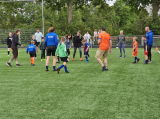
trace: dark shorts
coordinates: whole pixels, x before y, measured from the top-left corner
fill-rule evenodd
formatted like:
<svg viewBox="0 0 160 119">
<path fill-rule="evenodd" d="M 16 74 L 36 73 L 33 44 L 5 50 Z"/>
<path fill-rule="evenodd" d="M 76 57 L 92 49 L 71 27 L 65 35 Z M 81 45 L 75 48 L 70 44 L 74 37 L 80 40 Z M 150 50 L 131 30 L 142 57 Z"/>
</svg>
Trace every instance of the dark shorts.
<svg viewBox="0 0 160 119">
<path fill-rule="evenodd" d="M 85 53 L 84 54 L 84 55 L 88 55 L 88 52 L 87 52 Z"/>
<path fill-rule="evenodd" d="M 17 46 L 12 46 L 12 47 L 14 58 L 17 58 L 18 56 L 18 50 Z"/>
<path fill-rule="evenodd" d="M 60 57 L 62 62 L 68 62 L 67 58 L 69 57 Z"/>
<path fill-rule="evenodd" d="M 57 47 L 55 46 L 47 46 L 47 56 L 52 56 L 50 55 L 55 56 L 55 54 Z"/>
<path fill-rule="evenodd" d="M 8 45 L 8 48 L 11 48 L 11 45 Z"/>
<path fill-rule="evenodd" d="M 30 53 L 30 57 L 35 57 L 35 52 L 30 52 L 29 55 Z"/>
<path fill-rule="evenodd" d="M 39 46 L 40 42 L 38 42 L 37 41 L 36 46 Z"/>
</svg>

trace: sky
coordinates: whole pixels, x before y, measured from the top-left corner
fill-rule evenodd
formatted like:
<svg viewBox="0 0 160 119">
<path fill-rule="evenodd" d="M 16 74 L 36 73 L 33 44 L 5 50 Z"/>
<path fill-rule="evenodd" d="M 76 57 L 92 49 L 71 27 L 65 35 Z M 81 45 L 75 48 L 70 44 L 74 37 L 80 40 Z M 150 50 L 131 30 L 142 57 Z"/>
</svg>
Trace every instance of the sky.
<svg viewBox="0 0 160 119">
<path fill-rule="evenodd" d="M 116 0 L 106 0 L 106 1 L 110 6 L 114 5 L 114 4 Z"/>
</svg>

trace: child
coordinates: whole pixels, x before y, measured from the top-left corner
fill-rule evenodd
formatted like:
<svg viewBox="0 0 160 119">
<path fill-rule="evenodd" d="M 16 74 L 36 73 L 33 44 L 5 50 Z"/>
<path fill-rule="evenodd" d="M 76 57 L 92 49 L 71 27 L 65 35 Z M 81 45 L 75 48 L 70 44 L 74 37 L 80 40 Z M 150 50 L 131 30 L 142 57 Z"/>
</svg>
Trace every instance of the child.
<svg viewBox="0 0 160 119">
<path fill-rule="evenodd" d="M 137 59 L 138 47 L 138 43 L 137 42 L 138 38 L 137 37 L 133 37 L 133 52 L 132 56 L 134 57 L 134 61 L 133 64 L 135 64 L 137 60 L 137 64 L 138 63 L 140 59 L 138 57 Z"/>
<path fill-rule="evenodd" d="M 148 47 L 148 42 L 145 35 L 142 37 L 144 41 L 144 51 L 145 59 L 145 63 L 143 64 L 148 64 L 148 49 L 147 51 Z"/>
<path fill-rule="evenodd" d="M 34 44 L 36 48 L 37 41 L 38 40 L 36 40 L 34 35 L 32 35 L 32 39 L 31 42 L 33 39 L 34 43 Z M 35 53 L 35 59 L 37 59 L 36 52 Z M 30 44 L 31 44 L 31 43 L 30 42 Z"/>
<path fill-rule="evenodd" d="M 46 49 L 45 42 L 43 41 L 45 41 L 44 37 L 42 37 L 42 41 L 40 45 L 41 57 L 41 61 L 44 60 L 45 60 L 45 53 Z"/>
<path fill-rule="evenodd" d="M 59 74 L 60 69 L 64 67 L 66 73 L 69 73 L 67 69 L 66 62 L 67 64 L 68 53 L 67 55 L 66 47 L 65 43 L 66 41 L 65 37 L 62 37 L 61 40 L 61 42 L 58 46 L 56 50 L 55 56 L 57 56 L 58 52 L 59 54 L 60 59 L 61 57 L 61 61 L 63 61 L 63 64 L 58 68 L 57 69 L 57 73 Z"/>
<path fill-rule="evenodd" d="M 35 66 L 34 61 L 35 54 L 36 50 L 36 48 L 34 44 L 36 43 L 32 40 L 31 43 L 32 44 L 28 46 L 26 52 L 28 55 L 28 50 L 31 58 L 31 65 L 34 66 Z"/>
<path fill-rule="evenodd" d="M 92 45 L 93 43 L 91 37 L 90 40 L 90 46 L 92 50 Z"/>
<path fill-rule="evenodd" d="M 89 48 L 89 44 L 87 43 L 87 39 L 83 39 L 85 40 L 82 40 L 82 42 L 84 46 L 84 55 L 86 59 L 86 63 L 88 63 L 89 62 L 88 57 Z"/>
</svg>

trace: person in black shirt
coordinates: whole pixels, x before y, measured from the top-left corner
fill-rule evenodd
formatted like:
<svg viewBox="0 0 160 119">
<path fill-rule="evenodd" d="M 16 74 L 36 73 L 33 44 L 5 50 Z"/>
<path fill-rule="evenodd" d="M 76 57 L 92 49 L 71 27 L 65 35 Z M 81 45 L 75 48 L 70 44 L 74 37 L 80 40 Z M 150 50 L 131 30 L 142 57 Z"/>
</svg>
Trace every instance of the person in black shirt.
<svg viewBox="0 0 160 119">
<path fill-rule="evenodd" d="M 20 30 L 19 29 L 15 31 L 13 36 L 11 37 L 13 37 L 12 42 L 11 48 L 12 48 L 13 53 L 13 57 L 10 58 L 12 59 L 8 60 L 10 61 L 6 63 L 10 68 L 11 66 L 11 64 L 10 64 L 13 59 L 15 59 L 17 68 L 18 66 L 22 66 L 18 64 L 18 48 L 17 47 L 18 45 L 22 47 L 24 46 L 19 43 L 18 42 L 18 35 L 20 34 Z"/>
<path fill-rule="evenodd" d="M 12 33 L 10 32 L 8 37 L 7 40 L 8 52 L 8 57 L 10 52 L 12 41 Z"/>
<path fill-rule="evenodd" d="M 79 48 L 80 56 L 80 60 L 82 61 L 83 60 L 82 57 L 82 51 L 81 50 L 82 44 L 81 40 L 82 42 L 83 38 L 81 34 L 81 31 L 78 31 L 76 35 L 73 37 L 73 41 L 72 46 L 74 46 L 74 50 L 73 57 L 72 61 L 74 61 L 75 56 L 77 48 Z"/>
<path fill-rule="evenodd" d="M 143 64 L 148 64 L 148 42 L 146 36 L 141 37 L 143 38 L 144 42 L 144 51 L 145 59 L 145 63 Z"/>
</svg>

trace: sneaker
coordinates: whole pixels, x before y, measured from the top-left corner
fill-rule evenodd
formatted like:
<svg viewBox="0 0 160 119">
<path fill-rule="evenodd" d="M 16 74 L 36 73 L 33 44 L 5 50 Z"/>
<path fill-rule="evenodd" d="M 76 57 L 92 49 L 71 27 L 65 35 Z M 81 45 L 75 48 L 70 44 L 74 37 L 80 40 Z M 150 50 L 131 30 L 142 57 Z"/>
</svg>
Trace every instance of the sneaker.
<svg viewBox="0 0 160 119">
<path fill-rule="evenodd" d="M 60 70 L 58 67 L 57 70 L 58 75 Z"/>
<path fill-rule="evenodd" d="M 66 73 L 71 73 L 67 71 Z"/>
<path fill-rule="evenodd" d="M 35 64 L 30 64 L 33 66 L 35 66 Z"/>
<path fill-rule="evenodd" d="M 34 58 L 37 59 L 37 57 Z"/>
<path fill-rule="evenodd" d="M 137 64 L 140 60 L 141 59 L 137 59 Z"/>
<path fill-rule="evenodd" d="M 136 62 L 132 62 L 132 64 L 136 64 Z"/>
<path fill-rule="evenodd" d="M 47 59 L 42 59 L 45 61 Z"/>
<path fill-rule="evenodd" d="M 58 71 L 55 69 L 53 69 L 53 71 Z"/>
<path fill-rule="evenodd" d="M 42 62 L 42 59 L 41 60 Z"/>
<path fill-rule="evenodd" d="M 46 72 L 50 70 L 46 69 Z"/>
<path fill-rule="evenodd" d="M 152 61 L 148 61 L 148 63 L 152 63 Z"/>
<path fill-rule="evenodd" d="M 104 71 L 108 71 L 108 68 L 105 68 Z"/>
<path fill-rule="evenodd" d="M 8 54 L 8 56 L 9 56 L 9 55 Z"/>
<path fill-rule="evenodd" d="M 56 61 L 56 63 L 60 63 L 60 61 Z"/>
<path fill-rule="evenodd" d="M 74 58 L 71 60 L 74 61 Z"/>
<path fill-rule="evenodd" d="M 124 58 L 126 58 L 126 55 L 124 55 Z"/>
<path fill-rule="evenodd" d="M 105 64 L 102 68 L 102 70 L 103 72 L 106 68 Z"/>
<path fill-rule="evenodd" d="M 121 56 L 118 57 L 121 58 L 122 58 L 122 54 Z"/>
<path fill-rule="evenodd" d="M 11 64 L 7 62 L 6 64 L 10 67 L 11 67 Z"/>
<path fill-rule="evenodd" d="M 16 64 L 16 67 L 20 67 L 21 65 L 20 64 Z"/>
<path fill-rule="evenodd" d="M 143 64 L 147 64 L 149 63 L 145 63 Z"/>
<path fill-rule="evenodd" d="M 86 63 L 90 62 L 89 61 L 89 60 L 85 62 Z"/>
<path fill-rule="evenodd" d="M 80 58 L 81 61 L 84 61 L 82 60 L 84 59 Z"/>
</svg>

